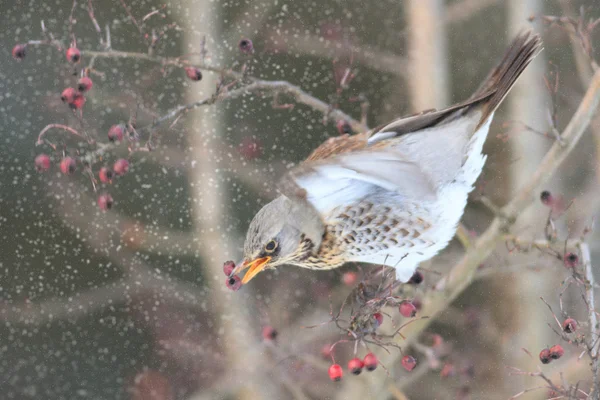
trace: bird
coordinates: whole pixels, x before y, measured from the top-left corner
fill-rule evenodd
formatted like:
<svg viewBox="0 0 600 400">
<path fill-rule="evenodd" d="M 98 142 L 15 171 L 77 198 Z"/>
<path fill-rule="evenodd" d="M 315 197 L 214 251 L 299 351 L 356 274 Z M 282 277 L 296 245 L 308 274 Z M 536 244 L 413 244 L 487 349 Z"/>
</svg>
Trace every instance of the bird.
<svg viewBox="0 0 600 400">
<path fill-rule="evenodd" d="M 314 150 L 306 160 L 284 174 L 277 184 L 280 195 L 260 209 L 249 225 L 244 246 L 244 258 L 231 272 L 230 277 L 247 270 L 241 281 L 245 285 L 263 270 L 289 265 L 316 270 L 331 270 L 352 261 L 394 268 L 396 280 L 407 283 L 420 263 L 431 258 L 447 246 L 455 233 L 476 180 L 482 171 L 486 158 L 482 150 L 495 112 L 524 70 L 542 49 L 541 37 L 528 29 L 518 34 L 509 45 L 502 59 L 491 71 L 473 95 L 466 100 L 441 110 L 430 110 L 397 119 L 366 132 L 330 138 Z"/>
</svg>

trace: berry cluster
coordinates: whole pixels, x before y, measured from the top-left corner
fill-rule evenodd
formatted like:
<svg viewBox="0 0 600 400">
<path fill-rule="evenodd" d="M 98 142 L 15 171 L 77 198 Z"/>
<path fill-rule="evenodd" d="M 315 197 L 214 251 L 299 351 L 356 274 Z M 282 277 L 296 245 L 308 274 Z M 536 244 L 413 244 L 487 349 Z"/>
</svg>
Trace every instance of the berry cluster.
<svg viewBox="0 0 600 400">
<path fill-rule="evenodd" d="M 235 292 L 241 288 L 242 284 L 240 277 L 236 275 L 231 276 L 236 266 L 233 261 L 228 261 L 223 264 L 223 271 L 227 277 L 225 282 L 227 287 Z"/>
<path fill-rule="evenodd" d="M 60 99 L 71 109 L 77 112 L 81 120 L 83 113 L 83 108 L 86 102 L 86 96 L 95 85 L 90 75 L 93 71 L 89 68 L 83 68 L 80 77 L 75 86 L 65 88 L 61 93 Z M 82 158 L 66 155 L 62 155 L 60 163 L 60 169 L 64 175 L 74 174 L 78 168 L 78 163 L 83 164 L 83 168 L 91 177 L 94 190 L 96 190 L 96 182 L 89 163 Z M 115 176 L 123 176 L 129 170 L 129 162 L 125 159 L 118 159 L 111 168 L 107 166 L 100 167 L 98 174 L 99 181 L 103 184 L 110 184 Z M 109 143 L 118 143 L 127 138 L 131 140 L 137 140 L 138 134 L 132 124 L 117 124 L 110 127 L 107 137 Z M 75 38 L 72 43 L 64 52 L 66 60 L 73 65 L 79 64 L 82 60 L 82 52 L 76 45 Z M 240 150 L 247 159 L 251 159 L 260 155 L 260 145 L 255 140 L 243 143 Z M 46 154 L 39 154 L 35 159 L 34 164 L 37 171 L 42 172 L 48 171 L 51 166 L 51 157 Z M 181 66 L 189 79 L 196 82 L 202 80 L 202 72 L 199 68 L 192 66 Z M 26 57 L 28 44 L 15 44 L 12 50 L 12 55 L 15 60 L 21 61 Z M 107 210 L 113 206 L 113 198 L 108 194 L 101 194 L 97 199 L 97 204 L 100 209 Z M 254 47 L 251 39 L 241 39 L 238 45 L 240 52 L 251 55 L 254 51 Z M 64 125 L 53 124 L 48 126 L 62 129 L 87 140 L 91 144 L 96 142 L 92 139 L 79 133 L 74 129 Z M 236 291 L 241 284 L 239 277 L 230 277 L 227 285 Z M 42 137 L 46 129 L 38 137 L 38 144 L 44 143 Z M 55 149 L 56 151 L 56 146 L 49 142 L 45 142 Z M 61 45 L 56 46 L 63 52 Z M 150 143 L 146 146 L 150 149 Z"/>
<path fill-rule="evenodd" d="M 112 169 L 106 166 L 102 166 L 98 172 L 98 178 L 101 183 L 106 184 L 110 184 L 115 176 L 123 176 L 129 171 L 129 162 L 125 159 L 117 159 L 113 165 Z M 60 160 L 59 167 L 61 172 L 65 175 L 73 175 L 77 170 L 77 166 L 78 162 L 75 157 L 65 156 Z M 34 161 L 34 165 L 36 170 L 41 173 L 49 170 L 51 166 L 51 159 L 49 155 L 43 153 L 37 155 Z M 112 197 L 108 194 L 100 194 L 97 199 L 97 204 L 100 209 L 104 211 L 111 209 L 113 202 Z M 89 169 L 88 165 L 83 167 Z"/>
<path fill-rule="evenodd" d="M 354 375 L 358 375 L 362 372 L 363 368 L 370 372 L 375 370 L 377 367 L 379 362 L 376 356 L 372 353 L 368 353 L 362 360 L 357 357 L 352 358 L 348 363 L 348 370 Z M 334 364 L 330 366 L 328 371 L 330 379 L 333 381 L 340 381 L 343 376 L 343 372 L 342 367 L 338 364 Z"/>
<path fill-rule="evenodd" d="M 551 347 L 543 349 L 540 353 L 539 356 L 540 361 L 544 364 L 548 364 L 552 361 L 561 358 L 564 354 L 564 350 L 561 345 L 555 345 Z"/>
</svg>

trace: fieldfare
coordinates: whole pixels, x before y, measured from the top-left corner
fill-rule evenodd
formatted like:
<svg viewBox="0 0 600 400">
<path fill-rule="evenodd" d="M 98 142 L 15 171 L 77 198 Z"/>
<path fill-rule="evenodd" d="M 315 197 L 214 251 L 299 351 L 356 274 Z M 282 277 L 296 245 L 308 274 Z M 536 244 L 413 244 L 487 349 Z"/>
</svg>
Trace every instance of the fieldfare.
<svg viewBox="0 0 600 400">
<path fill-rule="evenodd" d="M 367 132 L 331 138 L 321 145 L 301 164 L 287 173 L 279 183 L 280 196 L 266 205 L 256 214 L 248 229 L 244 249 L 244 261 L 235 268 L 232 275 L 249 268 L 241 282 L 246 283 L 266 268 L 289 265 L 318 270 L 338 268 L 348 262 L 360 262 L 390 266 L 396 269 L 396 278 L 403 282 L 408 281 L 420 262 L 429 259 L 445 248 L 453 236 L 467 203 L 467 198 L 487 159 L 481 151 L 495 111 L 524 70 L 541 49 L 541 38 L 529 31 L 518 35 L 509 46 L 503 58 L 469 99 L 442 110 L 431 110 L 398 119 Z"/>
</svg>

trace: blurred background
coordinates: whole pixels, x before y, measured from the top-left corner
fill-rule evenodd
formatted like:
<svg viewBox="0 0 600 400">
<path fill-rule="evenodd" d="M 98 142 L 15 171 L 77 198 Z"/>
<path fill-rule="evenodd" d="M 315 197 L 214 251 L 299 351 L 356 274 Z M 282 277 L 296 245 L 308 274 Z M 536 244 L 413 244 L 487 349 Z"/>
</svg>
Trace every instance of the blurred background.
<svg viewBox="0 0 600 400">
<path fill-rule="evenodd" d="M 209 65 L 246 71 L 248 75 L 269 80 L 286 80 L 327 103 L 338 101 L 340 109 L 359 120 L 364 109 L 369 127 L 401 115 L 443 106 L 468 98 L 502 55 L 511 38 L 528 26 L 542 34 L 546 46 L 497 114 L 485 147 L 488 162 L 462 222 L 473 238 L 483 231 L 493 216 L 476 198 L 482 194 L 499 205 L 506 203 L 531 174 L 553 141 L 552 114 L 560 131 L 566 125 L 587 87 L 593 69 L 580 46 L 565 30 L 547 23 L 542 15 L 600 17 L 600 7 L 596 0 L 382 0 L 370 2 L 350 0 L 186 0 L 169 2 L 126 0 L 58 0 L 0 1 L 0 293 L 0 399 L 412 399 L 503 399 L 543 383 L 528 376 L 509 376 L 507 365 L 535 372 L 537 352 L 558 340 L 547 324 L 553 320 L 541 296 L 556 308 L 566 275 L 561 261 L 548 252 L 520 253 L 502 245 L 485 263 L 486 272 L 432 323 L 412 351 L 424 366 L 408 374 L 396 363 L 334 384 L 326 374 L 331 361 L 321 356 L 323 347 L 344 337 L 331 323 L 310 330 L 302 327 L 328 321 L 330 303 L 337 309 L 369 268 L 353 265 L 324 273 L 285 267 L 261 274 L 237 293 L 226 289 L 222 262 L 241 259 L 245 230 L 254 214 L 275 195 L 277 178 L 327 138 L 339 135 L 335 121 L 323 122 L 323 114 L 298 103 L 293 109 L 274 107 L 272 96 L 255 93 L 195 109 L 152 130 L 154 151 L 130 153 L 124 143 L 95 160 L 93 171 L 124 156 L 131 162 L 129 173 L 95 189 L 83 167 L 70 177 L 60 173 L 57 165 L 64 153 L 77 157 L 93 150 L 94 146 L 56 129 L 45 136 L 57 147 L 35 146 L 39 131 L 53 122 L 85 130 L 103 143 L 110 125 L 134 121 L 143 128 L 176 106 L 212 96 L 220 75 L 206 70 L 200 83 L 188 80 L 183 69 L 136 57 L 97 57 L 93 65 L 93 86 L 80 118 L 59 100 L 63 88 L 74 85 L 80 73 L 92 61 L 85 51 L 102 51 L 99 41 L 109 28 L 113 50 L 200 61 L 203 48 Z M 600 124 L 597 118 L 547 189 L 571 205 L 555 222 L 559 240 L 578 237 L 598 213 Z M 42 20 L 47 31 L 68 46 L 72 32 L 84 57 L 79 65 L 68 64 L 62 52 L 49 45 L 31 46 L 20 63 L 10 56 L 14 44 L 43 39 Z M 443 253 L 421 267 L 426 280 L 413 294 L 418 298 L 441 278 L 464 251 L 457 239 Z M 539 202 L 523 213 L 513 233 L 528 240 L 542 238 L 549 211 Z M 588 363 L 575 347 L 545 371 L 589 383 Z M 585 317 L 578 290 L 566 289 L 561 299 L 572 317 Z M 338 99 L 339 74 L 348 67 L 357 75 Z M 37 174 L 33 159 L 42 152 L 52 156 L 52 168 Z M 106 213 L 96 206 L 97 194 L 108 192 L 115 203 Z M 422 350 L 443 337 L 444 351 L 429 360 Z M 339 345 L 334 356 L 343 364 L 352 357 L 353 345 Z M 250 56 L 237 47 L 242 38 L 252 39 L 256 51 Z M 523 394 L 522 399 L 549 399 L 547 389 Z M 589 241 L 593 261 L 600 253 L 595 232 Z M 276 340 L 262 338 L 265 326 L 278 330 Z M 101 32 L 99 36 L 88 13 L 90 2 Z M 159 38 L 151 50 L 145 34 Z M 544 79 L 559 86 L 549 91 Z M 600 44 L 600 29 L 591 37 Z M 281 104 L 294 102 L 283 95 Z"/>
</svg>

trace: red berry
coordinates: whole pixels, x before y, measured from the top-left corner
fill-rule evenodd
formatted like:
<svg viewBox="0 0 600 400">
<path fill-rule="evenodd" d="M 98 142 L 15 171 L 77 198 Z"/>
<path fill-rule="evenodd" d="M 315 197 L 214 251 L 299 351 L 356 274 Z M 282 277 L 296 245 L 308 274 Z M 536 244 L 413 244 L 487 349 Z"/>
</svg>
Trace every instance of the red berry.
<svg viewBox="0 0 600 400">
<path fill-rule="evenodd" d="M 413 284 L 417 285 L 423 282 L 424 278 L 423 274 L 419 271 L 415 271 L 414 273 L 408 282 L 409 284 Z"/>
<path fill-rule="evenodd" d="M 97 200 L 97 204 L 101 210 L 106 211 L 112 208 L 113 202 L 113 201 L 112 197 L 108 194 L 103 194 L 99 196 Z"/>
<path fill-rule="evenodd" d="M 578 265 L 579 262 L 577 254 L 573 253 L 574 252 L 570 252 L 564 255 L 564 263 L 567 268 L 573 268 Z"/>
<path fill-rule="evenodd" d="M 343 274 L 342 279 L 343 283 L 348 286 L 353 286 L 356 282 L 358 278 L 358 276 L 356 272 L 354 272 L 350 271 Z"/>
<path fill-rule="evenodd" d="M 260 141 L 254 137 L 246 136 L 242 140 L 240 144 L 240 148 L 239 150 L 241 155 L 247 160 L 252 160 L 257 158 L 261 156 L 262 152 L 262 147 Z"/>
<path fill-rule="evenodd" d="M 447 378 L 453 376 L 455 372 L 453 364 L 449 363 L 446 363 L 440 372 L 440 377 L 445 378 Z"/>
<path fill-rule="evenodd" d="M 541 193 L 540 198 L 541 202 L 545 205 L 549 206 L 552 204 L 553 200 L 553 198 L 550 192 L 546 190 Z"/>
<path fill-rule="evenodd" d="M 338 120 L 336 124 L 336 127 L 340 135 L 353 133 L 352 132 L 352 129 L 350 125 L 347 121 L 342 120 Z"/>
<path fill-rule="evenodd" d="M 234 275 L 234 276 L 226 278 L 226 286 L 230 289 L 234 291 L 236 291 L 240 289 L 242 285 L 241 279 L 236 275 Z"/>
<path fill-rule="evenodd" d="M 262 335 L 264 340 L 269 341 L 274 341 L 279 333 L 271 326 L 265 326 L 262 331 Z"/>
<path fill-rule="evenodd" d="M 326 359 L 328 359 L 331 357 L 332 351 L 331 344 L 325 344 L 321 349 L 321 356 Z"/>
<path fill-rule="evenodd" d="M 122 140 L 123 140 L 124 134 L 124 129 L 122 125 L 118 124 L 119 125 L 114 125 L 109 129 L 108 134 L 108 138 L 110 142 L 118 142 Z"/>
<path fill-rule="evenodd" d="M 248 54 L 252 54 L 254 51 L 253 43 L 250 39 L 244 38 L 240 40 L 239 45 L 238 45 L 241 52 Z"/>
<path fill-rule="evenodd" d="M 337 381 L 336 382 L 341 380 L 343 375 L 342 367 L 338 364 L 334 364 L 330 366 L 328 371 L 330 379 L 333 381 Z"/>
<path fill-rule="evenodd" d="M 118 159 L 114 164 L 113 166 L 113 170 L 117 175 L 121 176 L 128 172 L 129 166 L 129 162 L 125 159 Z"/>
<path fill-rule="evenodd" d="M 81 58 L 81 54 L 79 50 L 75 47 L 71 47 L 66 51 L 66 55 L 67 61 L 68 61 L 72 63 L 77 63 L 79 62 Z"/>
<path fill-rule="evenodd" d="M 444 343 L 444 340 L 442 336 L 438 334 L 432 334 L 431 337 L 431 343 L 432 341 L 431 347 L 433 348 L 437 348 L 441 347 Z"/>
<path fill-rule="evenodd" d="M 223 264 L 223 270 L 226 276 L 232 275 L 231 274 L 235 268 L 235 263 L 232 261 L 228 261 Z"/>
<path fill-rule="evenodd" d="M 364 362 L 360 359 L 358 358 L 352 358 L 348 363 L 348 369 L 351 373 L 355 375 L 359 375 L 361 373 L 364 366 Z"/>
<path fill-rule="evenodd" d="M 93 81 L 87 76 L 83 76 L 85 77 L 80 78 L 78 82 L 78 86 L 77 87 L 80 92 L 86 92 L 90 90 L 93 86 Z"/>
<path fill-rule="evenodd" d="M 546 348 L 547 349 L 544 349 L 540 352 L 539 357 L 540 361 L 544 364 L 546 364 L 550 363 L 552 359 L 551 357 L 550 350 Z"/>
<path fill-rule="evenodd" d="M 401 315 L 407 318 L 411 318 L 415 316 L 417 312 L 416 307 L 409 301 L 402 301 L 399 307 L 399 312 L 400 310 Z"/>
<path fill-rule="evenodd" d="M 24 44 L 18 44 L 13 47 L 12 52 L 12 57 L 17 60 L 21 60 L 25 58 L 26 54 L 26 45 Z"/>
<path fill-rule="evenodd" d="M 185 71 L 188 78 L 193 81 L 200 81 L 202 78 L 202 74 L 201 70 L 195 67 L 185 67 Z"/>
<path fill-rule="evenodd" d="M 564 332 L 568 333 L 572 333 L 576 331 L 577 329 L 577 323 L 574 319 L 570 318 L 566 318 L 568 319 L 565 319 L 562 325 L 563 329 Z"/>
<path fill-rule="evenodd" d="M 75 172 L 76 168 L 76 161 L 72 158 L 67 156 L 61 160 L 60 167 L 61 170 L 63 174 L 68 175 L 69 175 Z"/>
<path fill-rule="evenodd" d="M 383 322 L 383 315 L 380 313 L 378 312 L 373 314 L 373 318 L 376 320 L 377 326 L 380 326 Z"/>
<path fill-rule="evenodd" d="M 557 359 L 561 358 L 564 354 L 564 350 L 561 345 L 553 345 L 549 350 L 551 359 Z"/>
<path fill-rule="evenodd" d="M 368 353 L 364 358 L 363 361 L 364 365 L 367 370 L 368 371 L 372 371 L 376 369 L 378 365 L 378 360 L 376 356 L 372 353 Z"/>
<path fill-rule="evenodd" d="M 35 161 L 34 160 L 35 167 L 38 172 L 43 172 L 47 171 L 50 167 L 50 158 L 48 155 L 44 154 L 38 154 L 40 155 L 36 156 Z"/>
<path fill-rule="evenodd" d="M 130 385 L 128 391 L 132 394 L 126 397 L 131 400 L 172 400 L 176 398 L 176 394 L 181 390 L 176 389 L 167 376 L 155 370 L 149 369 L 145 369 L 144 371 L 137 374 Z"/>
<path fill-rule="evenodd" d="M 71 108 L 74 109 L 81 109 L 85 103 L 86 102 L 86 98 L 81 93 L 77 93 L 74 98 L 72 102 L 68 103 Z"/>
<path fill-rule="evenodd" d="M 408 371 L 412 371 L 416 366 L 417 362 L 415 358 L 409 355 L 407 355 L 402 358 L 401 363 L 404 369 Z"/>
<path fill-rule="evenodd" d="M 61 100 L 66 103 L 71 104 L 75 99 L 78 94 L 76 90 L 73 88 L 69 87 L 69 88 L 64 89 L 61 95 Z"/>
<path fill-rule="evenodd" d="M 422 308 L 422 303 L 420 299 L 418 298 L 414 298 L 412 301 L 412 303 L 419 312 Z"/>
<path fill-rule="evenodd" d="M 104 183 L 111 183 L 114 174 L 112 170 L 107 167 L 101 167 L 98 174 L 99 176 L 100 181 Z"/>
</svg>

